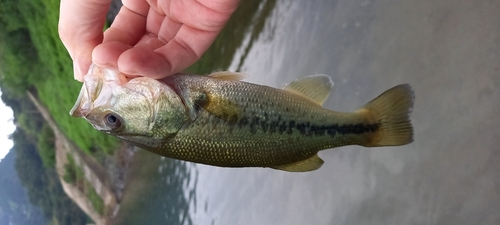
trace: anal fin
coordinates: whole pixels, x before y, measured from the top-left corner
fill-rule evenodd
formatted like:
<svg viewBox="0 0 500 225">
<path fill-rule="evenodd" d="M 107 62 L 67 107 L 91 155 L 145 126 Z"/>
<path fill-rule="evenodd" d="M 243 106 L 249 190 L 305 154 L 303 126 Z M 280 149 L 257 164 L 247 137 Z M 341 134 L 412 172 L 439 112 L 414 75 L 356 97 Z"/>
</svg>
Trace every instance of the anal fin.
<svg viewBox="0 0 500 225">
<path fill-rule="evenodd" d="M 317 154 L 313 156 L 304 160 L 288 164 L 276 166 L 272 166 L 271 168 L 290 172 L 306 172 L 315 170 L 320 168 L 324 162 Z"/>
</svg>

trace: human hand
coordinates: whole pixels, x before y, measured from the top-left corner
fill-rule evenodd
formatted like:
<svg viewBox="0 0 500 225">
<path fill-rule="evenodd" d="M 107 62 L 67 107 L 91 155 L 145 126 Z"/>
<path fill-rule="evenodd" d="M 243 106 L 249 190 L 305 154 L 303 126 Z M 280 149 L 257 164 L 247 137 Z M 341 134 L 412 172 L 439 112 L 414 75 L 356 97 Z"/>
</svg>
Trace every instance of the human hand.
<svg viewBox="0 0 500 225">
<path fill-rule="evenodd" d="M 59 34 L 73 61 L 75 79 L 82 81 L 92 62 L 102 67 L 114 69 L 126 74 L 146 76 L 159 79 L 184 69 L 199 59 L 212 43 L 238 5 L 239 0 L 122 0 L 123 6 L 110 28 L 103 33 L 102 29 L 111 0 L 61 0 L 59 27 Z"/>
</svg>

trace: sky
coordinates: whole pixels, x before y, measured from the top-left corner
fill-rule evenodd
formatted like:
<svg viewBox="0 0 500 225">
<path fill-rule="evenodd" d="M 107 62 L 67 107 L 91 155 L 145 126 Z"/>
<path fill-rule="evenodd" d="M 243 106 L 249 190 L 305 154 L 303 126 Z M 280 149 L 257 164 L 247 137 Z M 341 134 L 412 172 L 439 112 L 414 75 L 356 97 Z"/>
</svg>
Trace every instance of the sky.
<svg viewBox="0 0 500 225">
<path fill-rule="evenodd" d="M 13 123 L 13 114 L 12 110 L 8 107 L 1 101 L 0 102 L 0 160 L 4 158 L 5 156 L 13 146 L 13 142 L 9 139 L 9 135 L 13 133 L 15 129 L 15 125 Z M 0 94 L 1 96 L 1 92 L 0 90 Z"/>
</svg>

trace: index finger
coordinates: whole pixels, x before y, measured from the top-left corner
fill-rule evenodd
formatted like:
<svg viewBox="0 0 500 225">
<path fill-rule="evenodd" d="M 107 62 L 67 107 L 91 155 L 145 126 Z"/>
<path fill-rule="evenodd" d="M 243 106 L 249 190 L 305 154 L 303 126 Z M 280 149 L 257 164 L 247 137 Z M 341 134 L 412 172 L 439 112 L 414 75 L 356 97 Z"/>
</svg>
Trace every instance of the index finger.
<svg viewBox="0 0 500 225">
<path fill-rule="evenodd" d="M 125 51 L 135 46 L 146 33 L 146 23 L 148 14 L 149 6 L 146 1 L 123 0 L 123 5 L 110 28 L 104 32 L 104 37 L 103 44 L 97 46 L 93 52 L 93 62 L 100 66 L 112 69 L 117 69 L 117 65 L 118 57 Z"/>
</svg>

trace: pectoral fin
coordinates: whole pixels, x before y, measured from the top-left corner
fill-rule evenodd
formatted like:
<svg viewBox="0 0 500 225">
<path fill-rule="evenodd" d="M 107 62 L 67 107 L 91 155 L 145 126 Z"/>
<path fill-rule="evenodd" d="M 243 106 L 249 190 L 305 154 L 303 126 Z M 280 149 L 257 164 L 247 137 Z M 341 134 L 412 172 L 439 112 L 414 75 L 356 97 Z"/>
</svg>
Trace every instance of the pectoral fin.
<svg viewBox="0 0 500 225">
<path fill-rule="evenodd" d="M 239 109 L 237 104 L 219 95 L 201 90 L 186 90 L 182 92 L 183 99 L 191 119 L 193 121 L 199 116 L 200 110 L 204 109 L 206 111 L 215 116 L 227 121 L 235 121 L 238 119 Z"/>
<path fill-rule="evenodd" d="M 227 121 L 232 122 L 237 121 L 239 112 L 239 107 L 233 102 L 219 95 L 211 93 L 205 93 L 206 99 L 198 104 L 210 113 L 218 117 Z M 225 80 L 239 81 L 244 79 L 248 76 L 243 73 L 234 72 L 226 71 L 222 71 L 216 72 L 207 76 L 218 79 Z"/>
<path fill-rule="evenodd" d="M 234 102 L 227 100 L 227 99 L 217 95 L 209 93 L 205 93 L 206 97 L 206 101 L 200 102 L 200 106 L 210 113 L 222 119 L 231 122 L 237 121 L 239 113 L 239 108 Z"/>
<path fill-rule="evenodd" d="M 333 82 L 332 82 L 330 77 L 326 75 L 320 75 L 310 75 L 300 79 L 298 79 L 283 87 L 283 91 L 284 90 L 300 95 L 311 100 L 319 105 L 321 105 L 325 102 L 329 95 L 333 86 Z"/>
<path fill-rule="evenodd" d="M 294 163 L 271 167 L 271 168 L 290 172 L 306 172 L 315 170 L 320 168 L 324 162 L 317 154 L 307 159 L 297 162 Z"/>
</svg>

